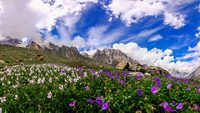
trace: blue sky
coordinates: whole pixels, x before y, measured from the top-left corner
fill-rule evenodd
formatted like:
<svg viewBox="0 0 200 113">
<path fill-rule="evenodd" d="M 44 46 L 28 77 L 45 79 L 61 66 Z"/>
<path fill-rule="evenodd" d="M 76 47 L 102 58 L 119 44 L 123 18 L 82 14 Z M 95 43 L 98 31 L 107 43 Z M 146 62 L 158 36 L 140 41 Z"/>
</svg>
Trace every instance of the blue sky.
<svg viewBox="0 0 200 113">
<path fill-rule="evenodd" d="M 191 71 L 198 67 L 200 63 L 200 38 L 200 0 L 142 0 L 60 0 L 22 0 L 17 3 L 9 0 L 7 1 L 0 0 L 0 31 L 2 36 L 9 35 L 20 38 L 27 37 L 37 42 L 42 45 L 48 42 L 52 42 L 58 45 L 76 46 L 81 52 L 85 52 L 91 55 L 98 49 L 109 48 L 119 49 L 121 50 L 132 58 L 137 60 L 142 63 L 159 66 L 166 69 L 170 70 L 178 66 L 180 67 L 176 70 L 187 72 L 185 71 Z M 15 20 L 13 20 L 13 16 L 15 16 Z M 21 26 L 15 28 L 14 26 Z"/>
</svg>

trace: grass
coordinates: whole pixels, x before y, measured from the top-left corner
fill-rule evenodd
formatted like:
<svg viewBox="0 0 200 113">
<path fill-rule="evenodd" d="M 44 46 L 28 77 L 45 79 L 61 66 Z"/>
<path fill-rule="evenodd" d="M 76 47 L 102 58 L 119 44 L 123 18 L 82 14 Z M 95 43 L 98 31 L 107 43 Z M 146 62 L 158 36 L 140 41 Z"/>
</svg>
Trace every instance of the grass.
<svg viewBox="0 0 200 113">
<path fill-rule="evenodd" d="M 82 57 L 64 57 L 63 55 L 59 55 L 53 52 L 41 50 L 36 50 L 24 48 L 18 47 L 8 46 L 4 45 L 0 45 L 0 60 L 4 61 L 4 63 L 0 63 L 0 68 L 4 67 L 5 66 L 11 66 L 21 64 L 44 64 L 48 63 L 57 64 L 62 64 L 67 65 L 71 67 L 78 67 L 82 66 L 90 68 L 98 69 L 105 68 L 113 70 L 115 70 L 116 69 L 108 65 L 103 64 L 99 62 L 93 61 L 89 59 Z"/>
</svg>

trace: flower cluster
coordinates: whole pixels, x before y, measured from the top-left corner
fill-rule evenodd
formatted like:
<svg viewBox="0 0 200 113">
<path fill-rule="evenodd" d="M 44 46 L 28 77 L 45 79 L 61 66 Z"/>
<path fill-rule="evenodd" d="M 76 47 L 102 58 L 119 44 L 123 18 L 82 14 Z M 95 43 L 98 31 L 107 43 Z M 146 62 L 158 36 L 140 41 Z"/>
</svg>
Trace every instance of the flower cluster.
<svg viewBox="0 0 200 113">
<path fill-rule="evenodd" d="M 91 99 L 89 99 L 86 101 L 92 104 L 94 103 L 98 104 L 99 107 L 103 110 L 108 110 L 109 108 L 109 103 L 108 102 L 104 102 L 104 100 L 100 97 L 98 95 L 98 98 L 97 96 L 95 100 Z"/>
</svg>

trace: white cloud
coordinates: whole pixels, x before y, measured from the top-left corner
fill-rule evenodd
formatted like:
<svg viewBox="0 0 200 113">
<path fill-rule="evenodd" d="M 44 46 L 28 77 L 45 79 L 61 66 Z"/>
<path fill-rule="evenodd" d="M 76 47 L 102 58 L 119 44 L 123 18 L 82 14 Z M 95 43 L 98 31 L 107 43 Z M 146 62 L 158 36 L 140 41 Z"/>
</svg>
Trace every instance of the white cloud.
<svg viewBox="0 0 200 113">
<path fill-rule="evenodd" d="M 163 37 L 160 35 L 156 35 L 152 37 L 147 41 L 150 42 L 154 42 L 162 39 Z"/>
<path fill-rule="evenodd" d="M 48 28 L 48 30 L 50 30 L 52 26 L 56 24 L 56 22 L 55 24 L 57 18 L 61 18 L 65 23 L 66 26 L 70 27 L 70 28 L 74 26 L 74 25 L 79 19 L 81 14 L 89 3 L 97 3 L 97 0 L 56 0 L 54 4 L 54 5 L 47 4 L 42 3 L 44 2 L 40 0 L 32 0 L 30 4 L 29 5 L 36 11 L 40 11 L 38 12 L 43 13 L 44 17 L 37 25 L 38 28 L 44 27 Z"/>
<path fill-rule="evenodd" d="M 93 27 L 89 30 L 87 34 L 88 34 L 88 38 L 86 39 L 87 43 L 88 44 L 86 44 L 88 48 L 97 48 L 101 46 L 106 46 L 112 43 L 113 43 L 119 39 L 123 34 L 123 30 L 119 28 L 120 29 L 115 29 L 111 31 L 108 31 L 108 27 L 110 26 L 108 26 L 104 25 L 106 26 L 101 26 Z"/>
<path fill-rule="evenodd" d="M 150 16 L 164 16 L 164 24 L 169 25 L 177 29 L 184 26 L 185 24 L 185 16 L 179 12 L 180 13 L 177 13 L 180 8 L 184 6 L 193 2 L 195 1 L 193 0 L 179 0 L 175 1 L 169 0 L 113 0 L 108 6 L 104 6 L 107 10 L 111 12 L 111 17 L 113 16 L 120 19 L 128 26 L 129 26 L 133 23 L 137 23 L 143 19 L 144 18 Z M 172 19 L 173 17 L 173 21 Z"/>
<path fill-rule="evenodd" d="M 155 48 L 148 50 L 147 48 L 143 48 L 139 46 L 135 43 L 131 43 L 123 44 L 119 43 L 121 44 L 114 44 L 113 47 L 114 49 L 118 49 L 122 51 L 132 58 L 142 63 L 152 65 L 161 67 L 161 68 L 169 70 L 169 71 L 175 69 L 181 72 L 185 72 L 189 73 L 193 71 L 200 65 L 198 62 L 199 60 L 200 62 L 200 58 L 194 60 L 189 62 L 180 61 L 176 61 L 175 63 L 175 59 L 172 53 L 173 53 L 173 51 L 168 49 L 164 50 L 165 51 Z M 149 60 L 150 59 L 152 60 Z"/>
<path fill-rule="evenodd" d="M 21 37 L 27 37 L 25 36 L 35 37 L 39 37 L 39 35 L 37 33 L 38 30 L 35 25 L 40 19 L 40 15 L 36 12 L 35 12 L 29 7 L 28 6 L 28 2 L 29 4 L 30 0 L 21 0 L 17 2 L 13 2 L 13 0 L 0 0 L 1 4 L 2 2 L 3 9 L 1 13 L 0 14 L 0 31 L 3 37 L 4 36 Z"/>
<path fill-rule="evenodd" d="M 80 48 L 84 48 L 86 46 L 86 42 L 85 39 L 79 36 L 76 36 L 71 42 L 69 45 L 75 47 L 77 47 L 79 49 Z"/>
<path fill-rule="evenodd" d="M 200 25 L 197 29 L 199 31 L 194 35 L 198 38 L 200 38 Z"/>
<path fill-rule="evenodd" d="M 191 61 L 180 61 L 183 59 L 179 59 L 179 60 L 173 56 L 173 51 L 169 49 L 163 50 L 162 50 L 155 48 L 148 50 L 147 48 L 143 48 L 137 45 L 136 43 L 131 42 L 126 44 L 120 43 L 115 43 L 111 48 L 120 50 L 126 54 L 133 59 L 137 60 L 138 61 L 143 64 L 153 65 L 154 66 L 158 66 L 171 72 L 172 71 L 177 70 L 180 72 L 189 73 L 193 72 L 196 68 L 200 66 L 199 61 L 200 63 L 200 57 Z M 97 51 L 94 49 L 93 50 L 85 51 L 83 51 L 83 53 L 87 53 L 91 56 L 95 54 L 94 53 Z M 194 48 L 195 50 L 200 48 L 200 44 L 199 42 L 199 47 Z M 101 50 L 105 48 L 106 47 L 101 47 Z"/>
<path fill-rule="evenodd" d="M 169 25 L 173 27 L 175 28 L 173 29 L 177 29 L 180 28 L 185 25 L 185 19 L 184 15 L 183 15 L 179 13 L 173 13 L 165 12 L 164 15 L 165 15 L 164 22 L 165 25 Z"/>
<path fill-rule="evenodd" d="M 3 36 L 9 36 L 7 35 L 14 37 L 29 37 L 33 39 L 35 41 L 42 44 L 39 32 L 41 28 L 46 28 L 49 32 L 52 28 L 52 26 L 56 25 L 57 18 L 58 19 L 62 21 L 63 21 L 63 25 L 67 28 L 64 33 L 63 31 L 63 27 L 59 27 L 60 35 L 64 38 L 68 38 L 66 39 L 61 39 L 67 41 L 71 42 L 71 38 L 70 36 L 74 29 L 74 25 L 78 22 L 83 11 L 87 8 L 88 8 L 90 3 L 97 3 L 98 0 L 56 0 L 54 4 L 50 4 L 47 2 L 52 2 L 52 0 L 46 0 L 48 1 L 42 0 L 21 0 L 17 2 L 15 2 L 12 0 L 0 0 L 0 30 Z M 53 40 L 51 39 L 46 39 L 49 40 Z M 2 8 L 3 6 L 3 10 L 1 10 Z"/>
<path fill-rule="evenodd" d="M 137 41 L 135 42 L 140 41 L 146 39 L 144 38 L 149 38 L 149 37 L 157 32 L 161 29 L 163 28 L 161 27 L 156 27 L 156 28 L 144 30 L 140 32 L 139 33 L 134 35 L 129 38 L 122 41 L 124 44 L 124 42 Z"/>
<path fill-rule="evenodd" d="M 196 8 L 199 13 L 200 13 L 200 3 Z"/>
<path fill-rule="evenodd" d="M 191 48 L 192 47 L 189 47 L 188 52 L 187 54 L 180 58 L 178 59 L 184 59 L 182 60 L 187 59 L 196 59 L 200 58 L 200 41 L 199 44 L 198 42 L 196 46 Z"/>
</svg>

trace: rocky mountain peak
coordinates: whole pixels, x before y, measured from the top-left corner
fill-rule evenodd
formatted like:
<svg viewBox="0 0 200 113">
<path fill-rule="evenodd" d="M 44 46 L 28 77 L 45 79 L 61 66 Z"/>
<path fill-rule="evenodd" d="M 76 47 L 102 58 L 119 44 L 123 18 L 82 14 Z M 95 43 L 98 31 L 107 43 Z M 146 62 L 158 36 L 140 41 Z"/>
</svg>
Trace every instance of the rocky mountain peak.
<svg viewBox="0 0 200 113">
<path fill-rule="evenodd" d="M 93 55 L 92 59 L 103 62 L 103 63 L 110 64 L 114 66 L 116 66 L 121 63 L 121 64 L 125 64 L 128 63 L 136 65 L 139 64 L 138 62 L 134 60 L 129 57 L 124 53 L 120 50 L 114 49 L 105 49 L 101 51 L 99 50 L 98 49 L 94 55 Z"/>
<path fill-rule="evenodd" d="M 38 50 L 41 50 L 42 49 L 40 45 L 39 46 L 36 42 L 32 41 L 31 40 L 30 44 L 27 45 L 26 48 Z"/>
<path fill-rule="evenodd" d="M 22 41 L 16 38 L 13 38 L 9 36 L 6 37 L 1 40 L 0 39 L 0 44 L 3 45 L 17 46 L 17 45 L 22 43 Z"/>
</svg>

